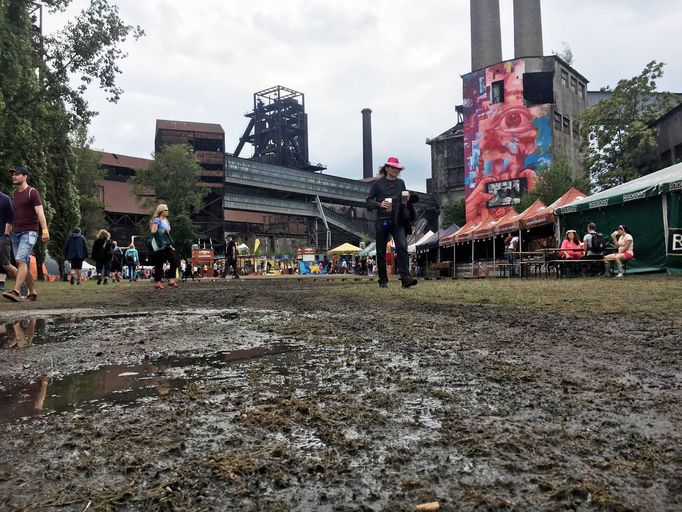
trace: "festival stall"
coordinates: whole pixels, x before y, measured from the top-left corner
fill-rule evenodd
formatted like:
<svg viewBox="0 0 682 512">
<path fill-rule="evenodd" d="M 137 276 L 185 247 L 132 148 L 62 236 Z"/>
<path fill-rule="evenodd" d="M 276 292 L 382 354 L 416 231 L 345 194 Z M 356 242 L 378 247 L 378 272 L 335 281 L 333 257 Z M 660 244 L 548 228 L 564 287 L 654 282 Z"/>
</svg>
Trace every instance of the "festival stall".
<svg viewBox="0 0 682 512">
<path fill-rule="evenodd" d="M 634 239 L 634 251 L 635 259 L 628 263 L 628 272 L 643 272 L 666 271 L 670 274 L 682 274 L 682 162 L 659 171 L 639 178 L 626 183 L 574 201 L 555 210 L 561 232 L 567 229 L 576 229 L 580 235 L 585 234 L 587 223 L 594 222 L 606 238 L 621 224 L 628 226 Z"/>
</svg>

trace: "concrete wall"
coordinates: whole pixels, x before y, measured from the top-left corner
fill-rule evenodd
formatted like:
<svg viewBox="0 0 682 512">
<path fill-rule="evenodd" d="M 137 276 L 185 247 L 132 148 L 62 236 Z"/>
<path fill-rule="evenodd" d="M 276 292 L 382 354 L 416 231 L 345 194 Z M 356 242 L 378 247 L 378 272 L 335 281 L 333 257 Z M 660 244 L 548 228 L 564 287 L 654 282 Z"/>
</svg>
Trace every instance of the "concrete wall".
<svg viewBox="0 0 682 512">
<path fill-rule="evenodd" d="M 436 137 L 428 142 L 431 147 L 431 178 L 428 192 L 435 194 L 441 206 L 450 205 L 464 198 L 464 163 L 463 132 Z"/>
<path fill-rule="evenodd" d="M 553 154 L 562 153 L 568 158 L 576 175 L 580 173 L 582 169 L 581 159 L 579 149 L 580 143 L 579 134 L 575 132 L 579 130 L 578 117 L 588 106 L 586 93 L 587 85 L 585 78 L 581 76 L 560 60 L 553 57 L 544 57 L 546 67 L 552 66 L 554 70 L 554 109 L 552 115 Z M 557 114 L 561 116 L 561 128 L 557 127 L 555 120 Z M 567 79 L 566 84 L 562 81 L 562 76 Z M 564 126 L 568 119 L 568 127 Z"/>
<path fill-rule="evenodd" d="M 471 44 L 471 54 L 472 70 L 478 70 L 500 61 L 502 57 L 499 0 L 470 0 Z"/>
<path fill-rule="evenodd" d="M 657 137 L 658 151 L 663 161 L 663 168 L 682 161 L 682 107 L 678 107 L 662 119 L 657 125 L 658 133 Z"/>
</svg>

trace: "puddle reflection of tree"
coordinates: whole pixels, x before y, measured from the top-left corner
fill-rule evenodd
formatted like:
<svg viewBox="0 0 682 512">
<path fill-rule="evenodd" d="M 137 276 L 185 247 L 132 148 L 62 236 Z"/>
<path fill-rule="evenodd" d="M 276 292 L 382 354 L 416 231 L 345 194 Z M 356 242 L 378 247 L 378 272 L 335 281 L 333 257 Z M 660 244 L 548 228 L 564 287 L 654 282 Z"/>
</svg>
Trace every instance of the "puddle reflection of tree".
<svg viewBox="0 0 682 512">
<path fill-rule="evenodd" d="M 24 348 L 31 345 L 35 336 L 37 328 L 46 326 L 44 319 L 38 319 L 32 318 L 8 323 L 0 324 L 0 338 L 5 338 L 2 344 L 2 348 L 8 349 L 15 348 Z"/>
</svg>

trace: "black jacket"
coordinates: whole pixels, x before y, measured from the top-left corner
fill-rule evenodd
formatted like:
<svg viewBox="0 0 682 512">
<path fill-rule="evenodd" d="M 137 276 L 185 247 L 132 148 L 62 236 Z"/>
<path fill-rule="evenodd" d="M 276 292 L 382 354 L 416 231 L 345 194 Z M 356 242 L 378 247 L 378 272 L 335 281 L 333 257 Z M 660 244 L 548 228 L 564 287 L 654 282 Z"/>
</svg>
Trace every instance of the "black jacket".
<svg viewBox="0 0 682 512">
<path fill-rule="evenodd" d="M 403 226 L 407 235 L 412 234 L 412 224 L 416 218 L 416 211 L 413 205 L 420 199 L 414 194 L 410 194 L 407 205 L 403 205 L 401 201 L 401 194 L 406 188 L 404 181 L 399 178 L 393 181 L 381 177 L 373 183 L 366 201 L 366 206 L 369 211 L 377 211 L 377 219 L 390 219 L 398 224 Z M 392 197 L 394 206 L 392 212 L 388 213 L 384 210 L 380 209 L 380 204 L 386 197 Z"/>
<path fill-rule="evenodd" d="M 113 245 L 110 241 L 101 238 L 97 238 L 93 244 L 92 253 L 92 257 L 96 262 L 103 263 L 107 263 L 111 262 L 113 255 Z"/>
</svg>

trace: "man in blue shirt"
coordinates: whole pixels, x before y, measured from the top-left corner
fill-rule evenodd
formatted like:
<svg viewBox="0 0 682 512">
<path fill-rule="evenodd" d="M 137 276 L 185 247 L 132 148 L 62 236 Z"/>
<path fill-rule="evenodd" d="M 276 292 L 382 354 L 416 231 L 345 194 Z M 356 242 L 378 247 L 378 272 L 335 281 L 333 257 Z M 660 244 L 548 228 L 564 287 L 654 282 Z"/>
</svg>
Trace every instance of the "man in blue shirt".
<svg viewBox="0 0 682 512">
<path fill-rule="evenodd" d="M 11 263 L 11 243 L 10 236 L 14 219 L 14 213 L 11 199 L 5 194 L 0 191 L 0 292 L 4 290 L 5 285 L 6 275 L 8 274 L 12 277 L 16 277 L 17 269 Z"/>
</svg>

